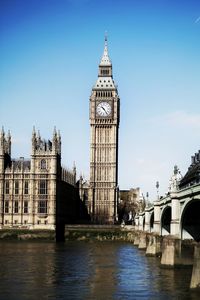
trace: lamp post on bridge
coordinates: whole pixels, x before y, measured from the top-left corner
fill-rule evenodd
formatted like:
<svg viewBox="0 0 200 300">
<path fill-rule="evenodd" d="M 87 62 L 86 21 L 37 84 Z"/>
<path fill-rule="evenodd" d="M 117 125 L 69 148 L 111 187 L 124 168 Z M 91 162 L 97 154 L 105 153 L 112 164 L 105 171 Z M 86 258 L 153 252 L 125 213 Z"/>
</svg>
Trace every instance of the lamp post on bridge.
<svg viewBox="0 0 200 300">
<path fill-rule="evenodd" d="M 156 182 L 157 195 L 157 199 L 159 202 L 159 181 Z"/>
<path fill-rule="evenodd" d="M 147 191 L 146 196 L 146 207 L 148 208 L 150 206 L 149 199 L 149 193 Z"/>
<path fill-rule="evenodd" d="M 153 228 L 154 226 L 154 232 L 158 234 L 160 234 L 161 228 L 160 219 L 161 213 L 159 203 L 160 198 L 159 195 L 159 181 L 156 181 L 157 198 L 154 202 L 154 223 Z"/>
</svg>

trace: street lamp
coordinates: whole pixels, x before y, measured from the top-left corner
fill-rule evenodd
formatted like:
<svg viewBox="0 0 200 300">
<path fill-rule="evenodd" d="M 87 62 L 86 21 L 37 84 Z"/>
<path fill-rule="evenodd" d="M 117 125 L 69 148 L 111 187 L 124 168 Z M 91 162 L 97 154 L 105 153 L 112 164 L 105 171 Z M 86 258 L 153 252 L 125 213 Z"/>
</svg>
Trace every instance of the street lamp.
<svg viewBox="0 0 200 300">
<path fill-rule="evenodd" d="M 157 196 L 157 200 L 159 200 L 159 181 L 156 182 Z"/>
</svg>

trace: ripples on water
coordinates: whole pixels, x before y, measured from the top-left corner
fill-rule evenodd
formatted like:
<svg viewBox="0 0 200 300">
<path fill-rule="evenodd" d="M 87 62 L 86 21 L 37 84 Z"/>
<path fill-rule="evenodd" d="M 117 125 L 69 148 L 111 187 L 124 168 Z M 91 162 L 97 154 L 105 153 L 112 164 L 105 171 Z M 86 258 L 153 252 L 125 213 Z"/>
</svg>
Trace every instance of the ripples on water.
<svg viewBox="0 0 200 300">
<path fill-rule="evenodd" d="M 195 300 L 200 299 L 200 295 L 195 292 L 191 292 L 189 288 L 191 273 L 191 269 L 182 269 L 174 270 L 160 269 L 159 258 L 147 258 L 144 253 L 132 245 L 127 243 L 109 242 L 67 242 L 63 244 L 36 242 L 0 242 L 0 300 L 21 300 L 66 299 L 75 300 L 73 299 L 88 300 L 97 299 L 101 300 L 114 299 L 118 300 L 131 299 L 135 300 L 140 299 L 179 300 Z"/>
</svg>

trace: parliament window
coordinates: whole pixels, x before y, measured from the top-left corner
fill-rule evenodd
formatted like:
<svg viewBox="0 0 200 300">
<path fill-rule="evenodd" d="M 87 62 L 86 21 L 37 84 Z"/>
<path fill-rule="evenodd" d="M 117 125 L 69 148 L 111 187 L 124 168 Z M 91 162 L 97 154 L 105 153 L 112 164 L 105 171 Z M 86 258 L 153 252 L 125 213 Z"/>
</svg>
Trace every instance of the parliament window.
<svg viewBox="0 0 200 300">
<path fill-rule="evenodd" d="M 47 201 L 45 200 L 39 200 L 38 203 L 38 213 L 41 214 L 46 214 L 47 212 Z"/>
<path fill-rule="evenodd" d="M 15 194 L 18 195 L 19 193 L 19 181 L 15 181 Z"/>
<path fill-rule="evenodd" d="M 42 169 L 46 169 L 46 160 L 42 159 L 40 163 L 41 170 Z"/>
<path fill-rule="evenodd" d="M 24 184 L 24 194 L 29 194 L 29 182 L 26 180 Z"/>
<path fill-rule="evenodd" d="M 24 213 L 28 213 L 28 201 L 24 201 Z"/>
<path fill-rule="evenodd" d="M 9 182 L 10 181 L 6 180 L 5 185 L 5 194 L 9 194 Z"/>
<path fill-rule="evenodd" d="M 9 213 L 9 201 L 5 201 L 5 208 L 4 209 L 5 213 Z"/>
<path fill-rule="evenodd" d="M 48 184 L 47 180 L 40 180 L 39 183 L 39 194 L 42 195 L 47 195 L 48 191 Z"/>
<path fill-rule="evenodd" d="M 18 213 L 19 209 L 18 201 L 14 201 L 14 213 Z"/>
</svg>

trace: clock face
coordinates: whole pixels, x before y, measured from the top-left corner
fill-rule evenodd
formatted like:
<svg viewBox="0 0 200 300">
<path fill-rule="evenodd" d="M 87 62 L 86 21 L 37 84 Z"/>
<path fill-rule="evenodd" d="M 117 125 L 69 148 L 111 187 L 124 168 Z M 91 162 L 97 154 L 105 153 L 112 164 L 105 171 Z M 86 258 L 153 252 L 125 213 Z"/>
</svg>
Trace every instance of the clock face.
<svg viewBox="0 0 200 300">
<path fill-rule="evenodd" d="M 111 112 L 111 105 L 107 102 L 102 102 L 98 104 L 96 110 L 98 115 L 104 117 L 110 116 Z"/>
</svg>

